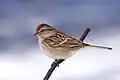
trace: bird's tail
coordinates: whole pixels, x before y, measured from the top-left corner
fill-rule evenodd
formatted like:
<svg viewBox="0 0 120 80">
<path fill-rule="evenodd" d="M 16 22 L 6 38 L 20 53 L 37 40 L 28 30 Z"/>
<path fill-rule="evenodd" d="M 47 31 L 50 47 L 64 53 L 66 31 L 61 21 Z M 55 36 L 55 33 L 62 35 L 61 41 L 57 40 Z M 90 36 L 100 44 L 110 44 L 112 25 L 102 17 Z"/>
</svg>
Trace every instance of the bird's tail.
<svg viewBox="0 0 120 80">
<path fill-rule="evenodd" d="M 87 44 L 87 46 L 92 47 L 104 49 L 111 50 L 113 49 L 109 47 L 100 46 L 96 45 Z"/>
</svg>

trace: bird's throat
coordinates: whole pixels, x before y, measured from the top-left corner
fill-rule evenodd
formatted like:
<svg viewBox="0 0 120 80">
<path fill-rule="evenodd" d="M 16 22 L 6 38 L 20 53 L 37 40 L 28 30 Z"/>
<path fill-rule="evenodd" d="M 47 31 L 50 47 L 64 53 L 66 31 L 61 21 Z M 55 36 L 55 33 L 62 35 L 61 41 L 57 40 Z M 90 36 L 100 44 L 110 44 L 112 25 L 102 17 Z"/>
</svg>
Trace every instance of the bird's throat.
<svg viewBox="0 0 120 80">
<path fill-rule="evenodd" d="M 41 42 L 45 39 L 39 36 L 38 37 L 38 42 L 41 43 L 43 43 Z"/>
</svg>

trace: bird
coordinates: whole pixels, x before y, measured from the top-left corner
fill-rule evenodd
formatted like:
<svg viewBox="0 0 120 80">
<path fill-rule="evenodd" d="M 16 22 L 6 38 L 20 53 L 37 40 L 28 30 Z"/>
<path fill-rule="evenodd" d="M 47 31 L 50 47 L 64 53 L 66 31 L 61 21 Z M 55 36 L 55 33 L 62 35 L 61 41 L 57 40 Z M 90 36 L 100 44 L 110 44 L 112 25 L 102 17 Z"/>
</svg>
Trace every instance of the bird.
<svg viewBox="0 0 120 80">
<path fill-rule="evenodd" d="M 89 44 L 81 41 L 71 36 L 67 35 L 67 34 L 60 31 L 54 27 L 50 25 L 44 23 L 40 23 L 42 24 L 37 25 L 35 34 L 33 35 L 37 37 L 38 41 L 39 47 L 44 54 L 45 52 L 45 54 L 53 59 L 57 60 L 62 59 L 66 59 L 72 56 L 78 51 L 85 48 L 90 47 L 99 48 L 103 49 L 112 50 L 112 48 L 108 47 L 101 46 Z"/>
</svg>

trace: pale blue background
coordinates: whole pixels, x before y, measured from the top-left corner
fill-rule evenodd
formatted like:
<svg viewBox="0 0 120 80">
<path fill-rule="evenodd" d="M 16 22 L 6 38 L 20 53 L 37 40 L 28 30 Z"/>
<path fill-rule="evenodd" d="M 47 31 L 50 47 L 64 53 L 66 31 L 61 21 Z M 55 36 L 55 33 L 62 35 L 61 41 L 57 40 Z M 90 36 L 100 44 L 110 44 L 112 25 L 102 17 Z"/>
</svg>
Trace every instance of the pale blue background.
<svg viewBox="0 0 120 80">
<path fill-rule="evenodd" d="M 61 31 L 65 32 L 70 35 L 75 37 L 78 38 L 87 27 L 91 28 L 91 31 L 86 40 L 86 42 L 92 43 L 95 44 L 99 44 L 113 47 L 113 52 L 106 51 L 102 50 L 96 50 L 94 53 L 94 49 L 86 51 L 87 52 L 82 51 L 83 55 L 83 56 L 79 54 L 79 56 L 77 54 L 72 58 L 68 59 L 68 65 L 66 60 L 65 64 L 63 63 L 65 67 L 61 68 L 57 68 L 61 70 L 56 70 L 52 78 L 54 80 L 89 80 L 119 80 L 120 78 L 120 58 L 119 50 L 120 40 L 120 1 L 118 0 L 0 0 L 0 59 L 0 71 L 0 80 L 38 80 L 43 78 L 51 63 L 51 59 L 47 57 L 41 53 L 38 47 L 37 43 L 37 39 L 33 35 L 35 31 L 36 26 L 41 23 L 46 23 L 54 26 Z M 80 70 L 88 69 L 89 70 L 84 73 L 80 71 L 78 72 L 75 71 L 78 71 L 80 67 L 76 68 L 76 70 L 73 69 L 75 65 L 83 66 Z M 65 72 L 66 76 L 62 76 L 59 74 L 64 74 Z M 78 61 L 74 66 L 72 65 L 77 61 Z M 64 70 L 66 71 L 61 72 L 59 71 Z M 69 65 L 72 66 L 68 69 Z M 44 61 L 46 61 L 44 65 L 43 66 Z M 84 61 L 82 65 L 81 61 Z M 90 68 L 93 71 L 89 71 Z M 70 70 L 70 72 L 67 72 L 67 70 Z M 73 73 L 69 75 L 68 73 L 69 73 Z M 87 64 L 85 65 L 83 64 L 85 63 Z M 103 70 L 101 73 L 101 69 Z M 79 59 L 82 58 L 83 60 Z"/>
</svg>

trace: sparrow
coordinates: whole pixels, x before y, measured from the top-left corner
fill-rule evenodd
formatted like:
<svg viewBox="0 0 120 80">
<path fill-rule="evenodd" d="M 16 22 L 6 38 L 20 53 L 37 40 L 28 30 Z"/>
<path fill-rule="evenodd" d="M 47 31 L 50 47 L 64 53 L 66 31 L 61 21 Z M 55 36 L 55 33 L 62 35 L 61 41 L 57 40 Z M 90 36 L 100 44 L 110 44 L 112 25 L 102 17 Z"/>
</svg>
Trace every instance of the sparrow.
<svg viewBox="0 0 120 80">
<path fill-rule="evenodd" d="M 61 59 L 66 59 L 70 57 L 76 53 L 78 51 L 85 48 L 90 47 L 100 48 L 103 49 L 112 50 L 112 48 L 108 47 L 101 46 L 89 44 L 87 43 L 85 43 L 79 40 L 64 33 L 58 30 L 54 27 L 50 25 L 43 23 L 41 24 L 39 24 L 36 29 L 36 33 L 33 35 L 37 36 L 38 40 L 38 43 L 41 50 L 48 56 L 56 60 Z"/>
</svg>

